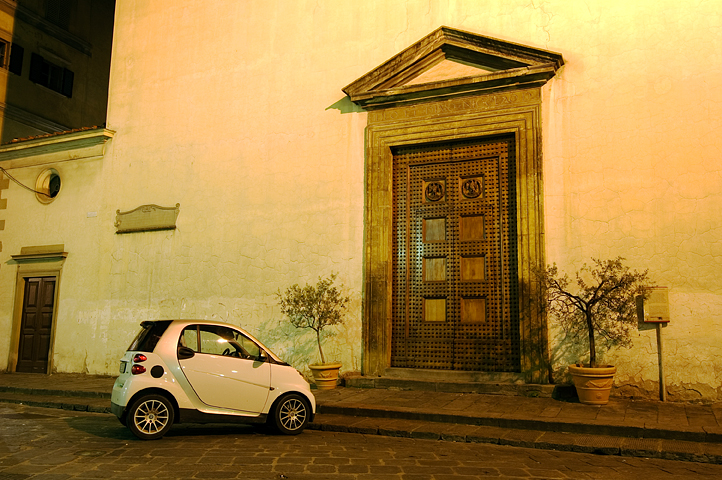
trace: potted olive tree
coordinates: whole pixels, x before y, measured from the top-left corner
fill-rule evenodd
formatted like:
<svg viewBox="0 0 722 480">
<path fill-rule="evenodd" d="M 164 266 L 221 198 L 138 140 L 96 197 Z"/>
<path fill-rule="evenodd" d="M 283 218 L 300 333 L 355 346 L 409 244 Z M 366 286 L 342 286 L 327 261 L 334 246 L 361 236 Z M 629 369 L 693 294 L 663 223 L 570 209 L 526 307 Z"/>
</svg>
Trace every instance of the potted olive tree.
<svg viewBox="0 0 722 480">
<path fill-rule="evenodd" d="M 343 323 L 346 308 L 350 298 L 341 294 L 342 284 L 338 289 L 334 284 L 337 274 L 332 273 L 328 278 L 320 278 L 315 286 L 307 284 L 303 287 L 295 284 L 288 288 L 284 293 L 278 292 L 279 303 L 282 312 L 294 327 L 310 329 L 315 332 L 320 359 L 320 363 L 309 365 L 318 389 L 332 389 L 336 387 L 341 362 L 327 362 L 322 347 L 322 339 L 324 328 Z"/>
<path fill-rule="evenodd" d="M 597 347 L 631 346 L 631 334 L 637 328 L 636 297 L 645 297 L 649 288 L 648 271 L 643 272 L 633 271 L 622 262 L 626 259 L 619 257 L 613 260 L 592 259 L 592 265 L 585 264 L 576 272 L 574 282 L 565 274 L 561 276 L 555 264 L 538 273 L 545 299 L 543 304 L 551 315 L 557 319 L 562 330 L 573 337 L 588 342 L 589 364 L 580 363 L 568 366 L 574 382 L 580 402 L 590 404 L 607 404 L 616 371 L 616 366 L 597 364 Z"/>
</svg>

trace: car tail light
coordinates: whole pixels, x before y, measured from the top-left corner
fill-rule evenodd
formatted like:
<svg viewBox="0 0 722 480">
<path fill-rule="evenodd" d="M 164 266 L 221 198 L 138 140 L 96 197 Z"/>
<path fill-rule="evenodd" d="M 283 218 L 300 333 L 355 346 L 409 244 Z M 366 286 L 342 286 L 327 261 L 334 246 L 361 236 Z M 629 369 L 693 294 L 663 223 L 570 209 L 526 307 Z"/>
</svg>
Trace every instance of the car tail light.
<svg viewBox="0 0 722 480">
<path fill-rule="evenodd" d="M 131 373 L 134 375 L 136 375 L 141 374 L 146 372 L 146 368 L 144 366 L 136 364 L 134 364 L 131 369 Z"/>
<path fill-rule="evenodd" d="M 143 362 L 147 360 L 147 357 L 143 354 L 138 353 L 137 355 L 136 353 L 132 361 L 138 363 Z"/>
</svg>

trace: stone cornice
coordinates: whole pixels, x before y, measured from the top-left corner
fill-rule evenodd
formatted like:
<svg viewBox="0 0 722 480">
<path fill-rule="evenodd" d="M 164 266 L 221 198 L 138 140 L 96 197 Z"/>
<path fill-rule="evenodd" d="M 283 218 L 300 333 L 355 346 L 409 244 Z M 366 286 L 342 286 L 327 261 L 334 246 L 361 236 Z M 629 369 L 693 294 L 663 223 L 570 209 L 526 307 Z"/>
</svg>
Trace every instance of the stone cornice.
<svg viewBox="0 0 722 480">
<path fill-rule="evenodd" d="M 541 86 L 548 81 L 565 62 L 560 54 L 445 27 L 441 27 L 343 89 L 353 102 L 366 109 L 376 109 L 483 93 L 490 93 L 508 88 L 525 88 Z M 418 84 L 407 84 L 412 80 L 445 60 L 449 60 L 480 67 L 479 74 Z"/>
<path fill-rule="evenodd" d="M 0 146 L 0 164 L 5 168 L 12 168 L 41 165 L 67 161 L 102 157 L 105 152 L 105 145 L 114 136 L 115 132 L 104 128 L 85 130 L 44 136 L 8 144 Z"/>
<path fill-rule="evenodd" d="M 11 255 L 12 263 L 16 264 L 39 263 L 44 263 L 56 261 L 64 261 L 68 254 L 64 249 L 64 245 L 53 245 L 30 247 L 22 247 L 20 255 Z"/>
<path fill-rule="evenodd" d="M 70 130 L 70 128 L 64 125 L 52 121 L 40 116 L 33 114 L 22 108 L 5 103 L 0 102 L 0 113 L 6 118 L 32 127 L 43 132 L 54 132 Z"/>
</svg>

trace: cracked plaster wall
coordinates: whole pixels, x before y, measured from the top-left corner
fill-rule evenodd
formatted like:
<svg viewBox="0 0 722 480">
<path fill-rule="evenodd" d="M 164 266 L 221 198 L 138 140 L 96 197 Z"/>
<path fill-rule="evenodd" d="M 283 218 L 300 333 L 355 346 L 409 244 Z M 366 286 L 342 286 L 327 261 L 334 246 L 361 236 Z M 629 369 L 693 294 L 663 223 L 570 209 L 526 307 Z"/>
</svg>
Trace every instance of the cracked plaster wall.
<svg viewBox="0 0 722 480">
<path fill-rule="evenodd" d="M 570 272 L 592 257 L 611 258 L 621 254 L 636 269 L 648 269 L 654 282 L 670 289 L 671 323 L 663 329 L 665 374 L 670 398 L 708 401 L 722 399 L 720 316 L 722 311 L 722 229 L 717 218 L 722 207 L 722 179 L 719 161 L 722 145 L 718 133 L 722 123 L 722 47 L 722 19 L 718 2 L 698 2 L 695 8 L 671 2 L 612 3 L 578 2 L 573 18 L 559 10 L 549 28 L 552 45 L 568 45 L 561 48 L 567 62 L 560 75 L 545 88 L 544 146 L 547 259 Z M 658 396 L 657 348 L 655 330 L 643 329 L 634 338 L 634 347 L 609 353 L 604 359 L 618 366 L 617 386 L 621 395 Z M 567 343 L 553 330 L 552 337 L 555 376 L 561 380 L 566 363 L 571 360 Z M 561 40 L 575 23 L 581 34 L 576 45 Z"/>
<path fill-rule="evenodd" d="M 341 88 L 442 25 L 562 53 L 567 63 L 543 90 L 543 141 L 547 260 L 568 271 L 591 257 L 625 256 L 634 268 L 648 268 L 656 283 L 670 287 L 672 322 L 665 330 L 667 383 L 678 398 L 720 398 L 722 353 L 719 323 L 722 300 L 722 235 L 717 216 L 722 207 L 720 170 L 722 87 L 722 23 L 718 2 L 641 1 L 599 0 L 585 2 L 500 0 L 335 2 L 331 1 L 145 1 L 118 0 L 107 126 L 118 132 L 92 177 L 100 186 L 76 205 L 58 200 L 32 218 L 51 226 L 24 228 L 16 187 L 6 190 L 3 262 L 25 245 L 65 243 L 70 254 L 62 277 L 55 360 L 57 370 L 111 373 L 141 320 L 152 318 L 217 318 L 244 325 L 298 367 L 316 359 L 312 339 L 282 325 L 274 294 L 278 289 L 336 271 L 353 299 L 348 324 L 328 342 L 329 352 L 343 361 L 347 371 L 359 369 L 361 358 L 364 138 L 366 114 L 329 108 L 343 98 Z M 620 392 L 654 395 L 657 380 L 655 331 L 645 329 L 634 340 L 634 348 L 612 352 L 605 357 L 618 365 Z M 177 231 L 120 235 L 113 234 L 114 213 L 148 203 L 181 205 Z M 552 319 L 550 334 L 555 379 L 563 381 L 565 364 L 579 354 L 557 333 Z M 12 294 L 1 290 L 0 315 L 4 330 L 9 330 Z M 3 263 L 0 273 L 3 285 L 14 285 L 13 269 Z M 18 174 L 31 184 L 36 173 L 28 169 Z M 99 212 L 97 219 L 84 218 L 91 209 Z M 73 189 L 70 176 L 63 194 Z M 7 356 L 0 352 L 0 370 Z M 90 332 L 92 343 L 81 341 Z"/>
</svg>

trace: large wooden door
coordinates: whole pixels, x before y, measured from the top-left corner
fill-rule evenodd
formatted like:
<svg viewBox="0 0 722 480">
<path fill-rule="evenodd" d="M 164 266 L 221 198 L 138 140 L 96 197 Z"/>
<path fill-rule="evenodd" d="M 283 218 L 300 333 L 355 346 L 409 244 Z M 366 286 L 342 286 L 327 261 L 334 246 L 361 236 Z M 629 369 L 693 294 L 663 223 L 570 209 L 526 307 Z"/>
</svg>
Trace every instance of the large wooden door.
<svg viewBox="0 0 722 480">
<path fill-rule="evenodd" d="M 56 277 L 25 278 L 25 285 L 17 366 L 16 372 L 47 373 L 51 336 L 53 312 L 55 295 Z"/>
<path fill-rule="evenodd" d="M 517 277 L 516 268 L 516 223 L 514 139 L 492 140 L 399 148 L 394 151 L 394 274 L 391 367 L 501 372 L 518 372 L 520 368 Z"/>
</svg>

